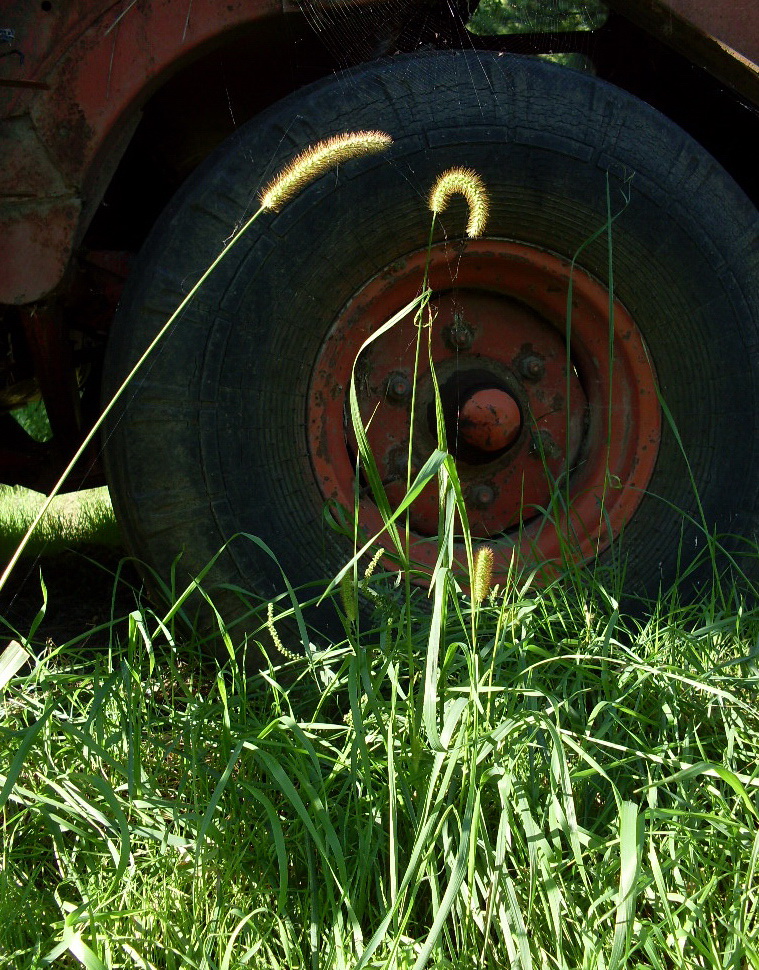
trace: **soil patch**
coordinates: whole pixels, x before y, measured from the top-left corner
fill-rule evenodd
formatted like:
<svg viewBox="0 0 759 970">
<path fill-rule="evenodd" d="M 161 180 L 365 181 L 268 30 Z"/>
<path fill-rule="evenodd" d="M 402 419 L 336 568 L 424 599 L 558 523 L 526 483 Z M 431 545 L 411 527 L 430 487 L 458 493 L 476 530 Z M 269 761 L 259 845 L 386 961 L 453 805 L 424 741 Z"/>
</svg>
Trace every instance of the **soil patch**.
<svg viewBox="0 0 759 970">
<path fill-rule="evenodd" d="M 50 556 L 24 559 L 19 562 L 0 596 L 0 649 L 5 645 L 2 641 L 18 634 L 26 636 L 43 603 L 42 580 L 47 590 L 47 604 L 44 617 L 33 637 L 34 643 L 42 644 L 49 641 L 58 646 L 90 632 L 113 617 L 125 617 L 135 606 L 143 584 L 134 567 L 127 561 L 122 562 L 123 552 L 114 549 L 81 547 Z M 108 633 L 102 631 L 95 636 L 102 638 L 104 647 L 108 642 Z M 94 636 L 92 646 L 98 646 Z"/>
</svg>

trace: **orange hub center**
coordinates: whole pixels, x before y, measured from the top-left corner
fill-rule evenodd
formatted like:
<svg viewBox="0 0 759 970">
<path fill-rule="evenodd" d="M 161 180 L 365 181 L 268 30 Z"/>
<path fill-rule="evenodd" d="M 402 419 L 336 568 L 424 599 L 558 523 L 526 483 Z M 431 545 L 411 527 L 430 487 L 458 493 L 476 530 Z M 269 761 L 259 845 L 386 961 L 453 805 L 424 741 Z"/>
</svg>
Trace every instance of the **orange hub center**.
<svg viewBox="0 0 759 970">
<path fill-rule="evenodd" d="M 521 427 L 521 415 L 518 403 L 509 393 L 497 388 L 485 388 L 471 393 L 462 405 L 458 419 L 460 436 L 472 447 L 488 453 L 498 452 L 510 446 L 518 437 Z"/>
</svg>

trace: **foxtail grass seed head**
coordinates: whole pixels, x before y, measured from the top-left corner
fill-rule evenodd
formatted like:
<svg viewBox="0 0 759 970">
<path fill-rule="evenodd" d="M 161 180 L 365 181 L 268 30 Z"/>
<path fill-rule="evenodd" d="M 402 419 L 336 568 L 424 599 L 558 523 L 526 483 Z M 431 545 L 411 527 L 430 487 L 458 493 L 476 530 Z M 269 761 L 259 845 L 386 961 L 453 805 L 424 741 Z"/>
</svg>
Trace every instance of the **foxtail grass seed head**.
<svg viewBox="0 0 759 970">
<path fill-rule="evenodd" d="M 299 659 L 297 654 L 284 646 L 275 627 L 273 611 L 273 604 L 270 600 L 267 607 L 267 627 L 275 647 L 282 655 L 288 659 L 293 660 Z"/>
<path fill-rule="evenodd" d="M 472 581 L 472 600 L 478 604 L 483 602 L 490 592 L 492 584 L 492 576 L 494 556 L 492 548 L 488 546 L 483 546 L 477 552 L 475 556 Z"/>
<path fill-rule="evenodd" d="M 278 175 L 264 188 L 259 197 L 262 208 L 277 211 L 296 195 L 307 185 L 332 168 L 355 157 L 378 153 L 389 147 L 392 142 L 391 136 L 381 131 L 360 131 L 335 136 L 318 142 L 300 154 Z"/>
<path fill-rule="evenodd" d="M 384 547 L 379 547 L 375 552 L 365 571 L 364 576 L 363 584 L 364 588 L 375 571 L 385 551 Z"/>
<path fill-rule="evenodd" d="M 343 606 L 346 616 L 351 623 L 355 623 L 357 618 L 355 598 L 355 588 L 352 574 L 347 571 L 340 581 L 340 593 Z"/>
<path fill-rule="evenodd" d="M 483 180 L 474 170 L 463 168 L 452 168 L 441 174 L 435 183 L 429 197 L 429 208 L 436 216 L 445 210 L 452 195 L 457 194 L 465 198 L 469 211 L 469 219 L 465 233 L 471 238 L 481 236 L 485 228 L 489 210 L 489 201 L 487 191 Z"/>
</svg>

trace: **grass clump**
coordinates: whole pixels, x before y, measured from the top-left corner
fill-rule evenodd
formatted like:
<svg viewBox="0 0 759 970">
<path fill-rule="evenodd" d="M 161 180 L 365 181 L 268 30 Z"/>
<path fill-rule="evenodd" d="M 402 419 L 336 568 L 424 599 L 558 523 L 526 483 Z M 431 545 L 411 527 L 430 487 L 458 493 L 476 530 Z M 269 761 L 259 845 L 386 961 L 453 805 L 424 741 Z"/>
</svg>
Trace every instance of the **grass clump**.
<svg viewBox="0 0 759 970">
<path fill-rule="evenodd" d="M 574 589 L 559 581 L 542 590 L 494 590 L 479 605 L 449 586 L 439 640 L 434 639 L 435 613 L 415 613 L 410 632 L 403 611 L 387 608 L 387 573 L 367 580 L 385 606 L 376 625 L 359 633 L 360 617 L 342 643 L 247 679 L 237 661 L 212 670 L 185 646 L 180 657 L 168 624 L 142 606 L 110 629 L 111 649 L 97 656 L 73 646 L 39 656 L 31 673 L 14 678 L 4 690 L 0 728 L 1 845 L 0 950 L 13 967 L 43 966 L 67 954 L 92 967 L 505 967 L 756 967 L 759 725 L 751 649 L 757 629 L 755 617 L 709 615 L 705 608 L 661 614 L 642 625 L 625 620 L 601 588 Z"/>
<path fill-rule="evenodd" d="M 30 403 L 11 412 L 11 416 L 32 439 L 41 442 L 51 441 L 52 433 L 45 405 L 41 399 Z"/>
</svg>

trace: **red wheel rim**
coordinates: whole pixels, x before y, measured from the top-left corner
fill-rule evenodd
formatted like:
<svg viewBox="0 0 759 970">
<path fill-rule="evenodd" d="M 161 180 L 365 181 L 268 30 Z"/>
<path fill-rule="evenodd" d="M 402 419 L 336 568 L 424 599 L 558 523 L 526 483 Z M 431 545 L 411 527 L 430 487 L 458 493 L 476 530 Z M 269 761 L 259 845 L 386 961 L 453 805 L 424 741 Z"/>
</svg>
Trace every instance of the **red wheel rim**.
<svg viewBox="0 0 759 970">
<path fill-rule="evenodd" d="M 608 546 L 635 513 L 653 472 L 660 438 L 660 414 L 653 366 L 637 326 L 622 304 L 615 299 L 611 323 L 609 292 L 599 281 L 556 255 L 528 246 L 499 240 L 478 240 L 455 246 L 439 244 L 430 253 L 429 280 L 432 292 L 431 350 L 444 409 L 449 450 L 455 455 L 474 538 L 492 544 L 496 552 L 495 574 L 502 579 L 516 556 L 520 565 L 544 565 L 591 559 Z M 311 462 L 324 498 L 354 508 L 356 450 L 346 404 L 353 365 L 366 339 L 419 293 L 427 256 L 426 248 L 394 262 L 366 284 L 342 309 L 324 343 L 315 368 L 308 400 L 308 430 Z M 399 503 L 405 493 L 416 332 L 412 313 L 364 349 L 356 365 L 357 396 L 372 450 L 392 506 Z M 419 358 L 413 428 L 412 466 L 418 470 L 436 446 L 433 388 L 425 338 Z M 411 507 L 412 557 L 428 569 L 435 563 L 439 500 L 432 483 Z M 382 519 L 372 497 L 363 490 L 359 508 L 362 527 L 371 535 L 382 530 Z M 567 323 L 570 286 L 572 311 Z"/>
</svg>

